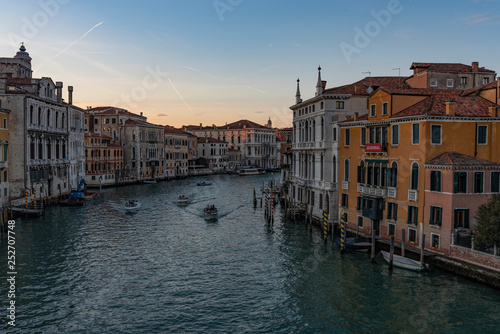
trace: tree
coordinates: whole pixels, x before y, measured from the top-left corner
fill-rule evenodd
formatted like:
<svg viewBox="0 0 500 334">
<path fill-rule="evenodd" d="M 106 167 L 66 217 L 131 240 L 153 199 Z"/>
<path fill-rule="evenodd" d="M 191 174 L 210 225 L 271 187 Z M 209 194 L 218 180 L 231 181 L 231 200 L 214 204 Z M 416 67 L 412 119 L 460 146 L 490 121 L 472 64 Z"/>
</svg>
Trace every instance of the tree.
<svg viewBox="0 0 500 334">
<path fill-rule="evenodd" d="M 482 247 L 490 247 L 496 244 L 500 246 L 500 194 L 494 194 L 488 201 L 479 207 L 476 213 L 476 217 L 477 224 L 474 228 L 475 242 L 476 245 Z"/>
</svg>

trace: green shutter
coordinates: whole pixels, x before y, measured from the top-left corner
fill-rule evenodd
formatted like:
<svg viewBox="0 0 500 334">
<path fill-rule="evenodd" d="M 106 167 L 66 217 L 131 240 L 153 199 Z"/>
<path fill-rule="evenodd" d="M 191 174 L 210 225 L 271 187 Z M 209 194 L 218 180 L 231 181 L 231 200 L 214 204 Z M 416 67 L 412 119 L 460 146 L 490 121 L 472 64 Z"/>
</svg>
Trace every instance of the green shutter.
<svg viewBox="0 0 500 334">
<path fill-rule="evenodd" d="M 469 209 L 465 209 L 464 212 L 464 228 L 469 228 Z"/>
</svg>

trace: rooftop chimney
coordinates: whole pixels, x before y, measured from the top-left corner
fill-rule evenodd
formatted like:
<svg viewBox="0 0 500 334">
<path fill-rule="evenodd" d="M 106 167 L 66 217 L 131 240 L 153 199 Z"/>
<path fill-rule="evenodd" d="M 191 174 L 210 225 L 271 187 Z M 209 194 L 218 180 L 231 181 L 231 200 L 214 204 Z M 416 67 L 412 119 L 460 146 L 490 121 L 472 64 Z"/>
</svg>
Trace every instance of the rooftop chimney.
<svg viewBox="0 0 500 334">
<path fill-rule="evenodd" d="M 202 123 L 200 123 L 200 131 L 202 128 Z"/>
<path fill-rule="evenodd" d="M 61 82 L 56 82 L 56 93 L 57 101 L 58 103 L 62 103 L 62 93 L 63 83 Z"/>
<path fill-rule="evenodd" d="M 472 62 L 472 71 L 474 72 L 478 72 L 479 70 L 479 63 L 477 62 Z"/>
<path fill-rule="evenodd" d="M 498 108 L 495 106 L 490 106 L 488 107 L 489 115 L 493 117 L 497 117 L 498 115 Z"/>
<path fill-rule="evenodd" d="M 322 85 L 323 91 L 326 87 L 327 81 L 326 80 L 322 80 Z"/>
<path fill-rule="evenodd" d="M 444 104 L 446 104 L 446 115 L 454 117 L 455 116 L 456 108 L 456 102 L 454 101 L 448 101 Z"/>
<path fill-rule="evenodd" d="M 143 116 L 143 112 L 140 112 L 140 116 L 142 117 Z"/>
<path fill-rule="evenodd" d="M 72 104 L 73 98 L 73 86 L 68 86 L 68 104 Z"/>
<path fill-rule="evenodd" d="M 353 118 L 354 121 L 357 121 L 358 119 L 358 114 L 359 116 L 358 112 L 355 112 Z"/>
</svg>

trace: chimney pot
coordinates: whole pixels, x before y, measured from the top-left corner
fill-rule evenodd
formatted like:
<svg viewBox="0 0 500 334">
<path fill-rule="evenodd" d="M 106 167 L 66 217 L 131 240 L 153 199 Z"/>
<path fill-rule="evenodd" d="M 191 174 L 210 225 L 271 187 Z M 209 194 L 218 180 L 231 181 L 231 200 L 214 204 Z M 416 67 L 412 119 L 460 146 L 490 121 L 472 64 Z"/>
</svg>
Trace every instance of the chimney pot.
<svg viewBox="0 0 500 334">
<path fill-rule="evenodd" d="M 455 116 L 456 108 L 456 102 L 454 101 L 447 101 L 446 104 L 446 115 L 454 117 Z"/>
<path fill-rule="evenodd" d="M 68 104 L 72 104 L 73 100 L 73 86 L 68 86 Z"/>
<path fill-rule="evenodd" d="M 354 121 L 357 121 L 358 119 L 358 117 L 359 113 L 357 112 L 355 112 L 353 118 Z"/>
<path fill-rule="evenodd" d="M 322 80 L 322 85 L 323 91 L 325 89 L 327 82 L 326 80 Z"/>
<path fill-rule="evenodd" d="M 495 106 L 489 106 L 488 109 L 489 109 L 488 112 L 489 110 L 489 115 L 493 117 L 497 117 L 498 115 L 498 108 Z"/>
<path fill-rule="evenodd" d="M 473 72 L 478 72 L 479 70 L 479 62 L 472 62 L 472 68 Z"/>
</svg>

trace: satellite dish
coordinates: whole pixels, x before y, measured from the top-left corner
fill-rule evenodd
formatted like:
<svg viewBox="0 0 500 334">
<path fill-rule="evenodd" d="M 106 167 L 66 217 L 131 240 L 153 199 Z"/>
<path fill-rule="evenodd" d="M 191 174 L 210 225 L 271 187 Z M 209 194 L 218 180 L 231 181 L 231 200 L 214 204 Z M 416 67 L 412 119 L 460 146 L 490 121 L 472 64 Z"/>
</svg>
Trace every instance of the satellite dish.
<svg viewBox="0 0 500 334">
<path fill-rule="evenodd" d="M 371 94 L 373 92 L 373 88 L 371 86 L 366 90 L 368 94 Z"/>
</svg>

